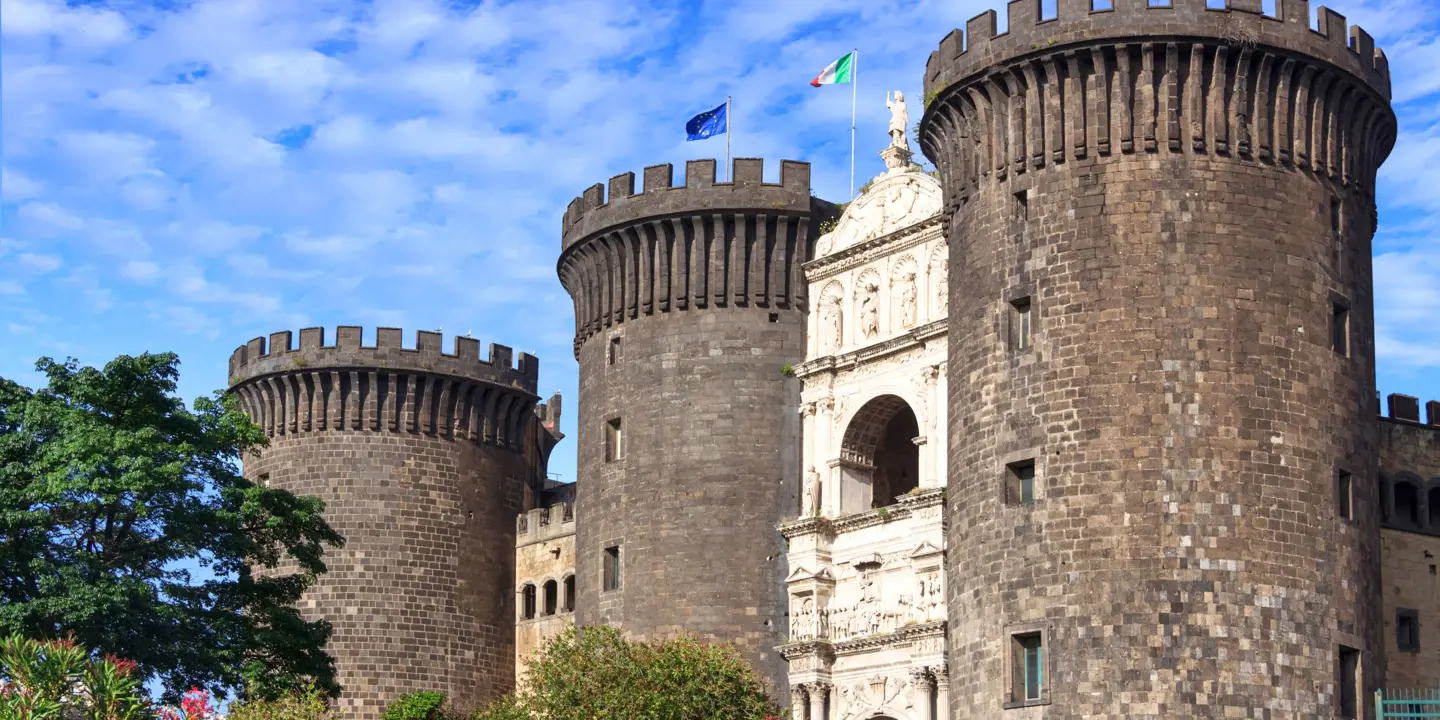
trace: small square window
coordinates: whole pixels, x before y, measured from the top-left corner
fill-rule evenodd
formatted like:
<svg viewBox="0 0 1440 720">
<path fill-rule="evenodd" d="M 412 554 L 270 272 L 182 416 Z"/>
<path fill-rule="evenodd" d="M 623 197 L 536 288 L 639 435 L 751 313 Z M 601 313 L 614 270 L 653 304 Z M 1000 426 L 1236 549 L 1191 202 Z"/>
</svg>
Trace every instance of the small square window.
<svg viewBox="0 0 1440 720">
<path fill-rule="evenodd" d="M 613 462 L 622 459 L 624 450 L 622 424 L 620 418 L 610 420 L 606 424 L 606 462 Z"/>
<path fill-rule="evenodd" d="M 1349 306 L 1335 302 L 1332 306 L 1331 333 L 1331 343 L 1332 349 L 1336 354 L 1349 357 L 1350 311 Z"/>
<path fill-rule="evenodd" d="M 610 338 L 607 355 L 607 365 L 615 365 L 621 360 L 621 339 L 619 336 Z"/>
<path fill-rule="evenodd" d="M 1035 460 L 1025 460 L 1007 464 L 1005 476 L 1006 484 L 1005 494 L 1007 505 L 1026 505 L 1035 502 Z"/>
<path fill-rule="evenodd" d="M 611 591 L 618 590 L 620 586 L 620 549 L 618 545 L 605 548 L 604 553 L 603 579 L 602 591 Z"/>
<path fill-rule="evenodd" d="M 1033 322 L 1031 298 L 1025 297 L 1010 301 L 1011 313 L 1011 348 L 1018 352 L 1028 351 L 1032 343 Z"/>
<path fill-rule="evenodd" d="M 1396 623 L 1396 637 L 1397 649 L 1404 652 L 1418 652 L 1420 648 L 1420 641 L 1418 611 L 1414 609 L 1402 608 L 1397 608 Z"/>
<path fill-rule="evenodd" d="M 1337 499 L 1337 515 L 1344 520 L 1353 520 L 1353 477 L 1351 473 L 1343 470 L 1338 472 L 1336 493 Z"/>
<path fill-rule="evenodd" d="M 1338 654 L 1337 683 L 1337 691 L 1338 714 L 1340 718 L 1353 719 L 1358 717 L 1360 690 L 1360 652 L 1356 649 L 1340 645 Z"/>
<path fill-rule="evenodd" d="M 1039 632 L 1012 635 L 1012 684 L 1010 701 L 1014 703 L 1027 703 L 1041 700 L 1045 684 L 1043 635 Z"/>
</svg>

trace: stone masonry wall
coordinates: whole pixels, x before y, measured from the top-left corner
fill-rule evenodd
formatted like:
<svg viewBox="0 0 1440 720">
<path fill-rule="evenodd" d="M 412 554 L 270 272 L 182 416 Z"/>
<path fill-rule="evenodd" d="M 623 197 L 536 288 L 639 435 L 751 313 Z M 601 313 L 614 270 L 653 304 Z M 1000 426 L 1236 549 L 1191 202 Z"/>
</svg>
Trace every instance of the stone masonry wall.
<svg viewBox="0 0 1440 720">
<path fill-rule="evenodd" d="M 717 183 L 714 161 L 687 162 L 684 186 L 673 185 L 670 165 L 647 167 L 639 194 L 632 172 L 613 177 L 607 186 L 595 185 L 570 205 L 563 221 L 559 276 L 574 300 L 579 384 L 578 472 L 584 487 L 577 506 L 577 621 L 579 625 L 612 624 L 641 639 L 686 633 L 737 645 L 782 703 L 788 702 L 783 661 L 774 649 L 783 642 L 786 612 L 784 543 L 775 526 L 796 507 L 799 476 L 799 382 L 782 370 L 804 360 L 807 299 L 801 264 L 811 256 L 815 226 L 835 209 L 810 195 L 808 164 L 783 161 L 777 183 L 764 183 L 760 159 L 735 159 L 729 182 Z M 619 588 L 603 590 L 603 560 L 610 547 L 620 548 Z M 606 455 L 610 424 L 618 424 L 622 447 L 620 458 Z"/>
<path fill-rule="evenodd" d="M 1309 27 L 1259 16 L 1259 2 L 1216 14 L 1194 0 L 1154 9 L 1141 2 L 1116 2 L 1114 12 L 1089 14 L 1062 0 L 1058 22 L 1017 21 L 1013 2 L 1009 36 L 993 40 L 993 14 L 971 21 L 968 46 L 948 37 L 927 75 L 922 145 L 942 173 L 950 222 L 950 450 L 948 576 L 952 718 L 992 718 L 1009 705 L 1017 718 L 1332 718 L 1338 713 L 1340 646 L 1361 650 L 1359 707 L 1382 679 L 1371 264 L 1374 172 L 1393 144 L 1394 120 L 1385 101 L 1389 79 L 1367 69 L 1378 52 L 1360 45 L 1356 76 L 1298 53 L 1310 47 Z M 1011 702 L 1011 635 L 1035 632 L 1044 638 L 1047 688 L 1038 700 Z M 1002 490 L 1009 466 L 1034 462 L 1036 501 L 1010 505 Z M 1342 468 L 1356 477 L 1355 521 L 1339 519 L 1334 488 Z M 1319 57 L 1345 58 L 1343 22 L 1329 17 L 1330 47 Z M 1342 351 L 1330 346 L 1333 313 L 1348 307 Z M 1018 344 L 1019 309 L 1028 303 L 1034 326 L 1029 347 Z"/>
<path fill-rule="evenodd" d="M 573 626 L 575 608 L 566 604 L 565 582 L 575 574 L 575 532 L 576 524 L 571 505 L 561 505 L 533 509 L 518 517 L 515 557 L 516 627 L 515 673 L 518 684 L 523 683 L 527 665 L 535 654 L 548 640 Z M 526 618 L 523 611 L 523 593 L 527 585 L 535 587 L 536 597 L 534 617 Z M 546 582 L 556 582 L 557 594 L 554 614 L 546 612 L 544 590 Z"/>
<path fill-rule="evenodd" d="M 299 349 L 291 349 L 289 332 L 257 340 L 237 350 L 230 368 L 232 387 L 248 414 L 268 432 L 270 445 L 243 458 L 246 478 L 324 500 L 326 521 L 347 540 L 344 547 L 325 555 L 328 571 L 302 599 L 301 610 L 308 619 L 324 618 L 334 626 L 328 650 L 335 659 L 342 694 L 338 706 L 346 717 L 371 720 L 398 694 L 423 690 L 443 690 L 462 708 L 510 691 L 514 677 L 514 570 L 515 516 L 521 511 L 525 487 L 545 471 L 531 466 L 540 425 L 534 419 L 533 372 L 510 369 L 508 348 L 493 348 L 490 362 L 480 360 L 473 340 L 458 339 L 455 354 L 440 353 L 438 334 L 422 333 L 416 350 L 400 348 L 399 331 L 379 330 L 379 348 L 361 347 L 359 328 L 341 328 L 335 347 L 325 345 L 323 330 L 303 330 Z"/>
<path fill-rule="evenodd" d="M 1381 531 L 1382 582 L 1383 586 L 1386 663 L 1385 686 L 1391 688 L 1433 688 L 1440 679 L 1440 578 L 1436 575 L 1440 561 L 1440 526 L 1429 522 L 1422 528 L 1400 528 L 1392 516 Z M 1427 521 L 1438 513 L 1433 506 L 1440 491 L 1440 406 L 1432 403 L 1424 425 L 1416 413 L 1402 419 L 1394 410 L 1379 422 L 1379 466 L 1382 477 L 1392 480 L 1408 479 L 1427 491 L 1423 498 Z M 1420 636 L 1418 650 L 1400 650 L 1397 634 L 1397 612 L 1401 609 L 1417 611 Z"/>
</svg>

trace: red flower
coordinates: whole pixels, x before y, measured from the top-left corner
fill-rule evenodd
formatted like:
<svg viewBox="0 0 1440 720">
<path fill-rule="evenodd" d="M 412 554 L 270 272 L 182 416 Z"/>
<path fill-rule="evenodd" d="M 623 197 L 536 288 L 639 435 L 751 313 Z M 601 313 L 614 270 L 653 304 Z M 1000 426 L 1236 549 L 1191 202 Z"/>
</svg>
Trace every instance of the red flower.
<svg viewBox="0 0 1440 720">
<path fill-rule="evenodd" d="M 138 665 L 135 661 L 123 659 L 113 655 L 108 654 L 104 656 L 104 660 L 114 668 L 119 673 L 124 676 L 128 676 L 136 670 Z"/>
</svg>

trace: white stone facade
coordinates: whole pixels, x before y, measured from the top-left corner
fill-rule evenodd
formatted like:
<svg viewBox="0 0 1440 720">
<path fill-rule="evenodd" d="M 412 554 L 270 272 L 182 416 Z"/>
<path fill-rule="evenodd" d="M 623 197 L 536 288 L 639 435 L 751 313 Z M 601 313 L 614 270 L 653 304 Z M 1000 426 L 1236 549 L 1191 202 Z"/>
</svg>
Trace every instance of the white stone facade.
<svg viewBox="0 0 1440 720">
<path fill-rule="evenodd" d="M 946 471 L 946 327 L 948 251 L 940 223 L 941 191 L 938 182 L 909 163 L 908 149 L 894 143 L 884 154 L 890 170 L 870 183 L 845 210 L 835 227 L 817 240 L 816 258 L 804 266 L 812 303 L 807 360 L 795 370 L 802 383 L 803 448 L 801 517 L 780 526 L 789 543 L 790 642 L 779 649 L 789 663 L 793 720 L 941 720 L 948 718 L 946 690 L 946 614 L 944 598 L 944 506 Z"/>
</svg>

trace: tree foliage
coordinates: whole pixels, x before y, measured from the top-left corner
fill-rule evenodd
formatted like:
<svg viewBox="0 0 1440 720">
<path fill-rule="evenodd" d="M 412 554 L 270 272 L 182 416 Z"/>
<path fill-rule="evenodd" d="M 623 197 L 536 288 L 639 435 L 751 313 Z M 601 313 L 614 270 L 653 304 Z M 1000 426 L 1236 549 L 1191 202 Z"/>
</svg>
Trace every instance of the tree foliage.
<svg viewBox="0 0 1440 720">
<path fill-rule="evenodd" d="M 0 377 L 0 632 L 49 639 L 71 632 L 82 645 L 136 661 L 141 678 L 160 677 L 171 701 L 193 685 L 221 694 L 245 686 L 264 696 L 276 696 L 312 680 L 327 692 L 335 693 L 333 662 L 323 649 L 331 630 L 326 622 L 305 622 L 294 607 L 301 594 L 324 569 L 323 549 L 344 542 L 323 520 L 320 500 L 252 484 L 238 472 L 240 453 L 264 445 L 265 436 L 224 393 L 196 400 L 191 410 L 175 395 L 178 359 L 169 353 L 118 357 L 101 369 L 43 359 L 36 364 L 49 383 L 35 392 Z M 251 566 L 274 568 L 287 558 L 296 572 L 256 575 Z"/>
<path fill-rule="evenodd" d="M 389 703 L 382 714 L 382 720 L 442 720 L 446 717 L 445 708 L 447 696 L 444 692 L 427 691 L 404 694 Z"/>
<path fill-rule="evenodd" d="M 517 695 L 503 699 L 478 712 L 476 720 L 520 720 L 527 717 L 551 720 L 592 720 L 596 718 L 630 718 L 649 720 L 765 720 L 781 714 L 751 667 L 729 646 L 704 643 L 690 636 L 651 642 L 629 642 L 618 629 L 600 626 L 569 630 L 550 641 L 529 665 L 526 685 Z"/>
<path fill-rule="evenodd" d="M 42 641 L 12 635 L 0 640 L 0 718 L 7 720 L 150 720 L 153 716 L 136 673 L 134 663 L 109 656 L 97 658 L 69 639 Z"/>
</svg>

